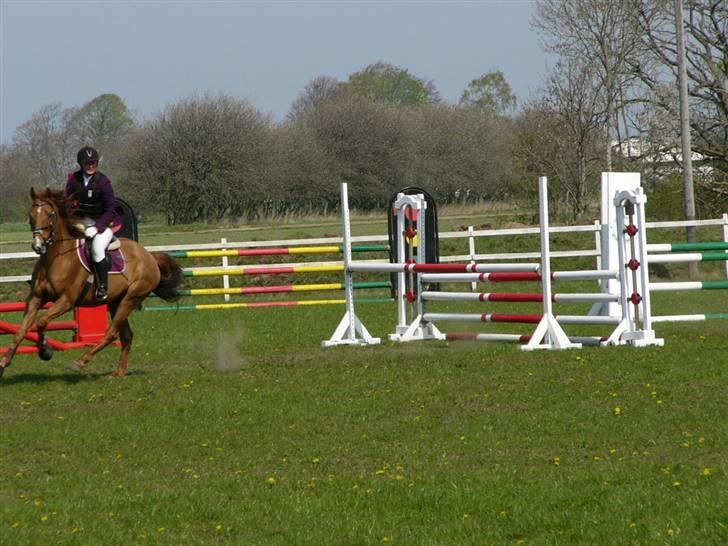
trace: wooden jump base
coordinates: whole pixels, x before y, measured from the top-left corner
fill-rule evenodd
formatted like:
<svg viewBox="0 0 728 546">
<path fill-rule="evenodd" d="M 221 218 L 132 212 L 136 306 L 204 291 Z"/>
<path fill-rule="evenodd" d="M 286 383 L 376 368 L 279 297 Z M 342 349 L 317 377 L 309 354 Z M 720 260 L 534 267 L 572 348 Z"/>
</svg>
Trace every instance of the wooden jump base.
<svg viewBox="0 0 728 546">
<path fill-rule="evenodd" d="M 45 331 L 73 331 L 73 341 L 65 342 L 46 336 L 46 340 L 49 346 L 55 350 L 65 350 L 76 349 L 95 345 L 103 336 L 107 328 L 107 307 L 104 305 L 96 307 L 80 307 L 74 309 L 74 320 L 58 321 L 50 322 Z M 27 305 L 22 302 L 0 303 L 0 313 L 21 312 L 25 311 Z M 5 321 L 0 321 L 0 334 L 8 334 L 13 335 L 18 332 L 19 326 Z M 38 341 L 37 329 L 35 325 L 25 334 L 25 339 L 34 343 Z M 18 347 L 18 353 L 32 353 L 37 352 L 37 347 L 33 346 L 22 345 Z M 0 348 L 0 353 L 6 352 L 7 348 Z M 50 303 L 45 305 L 44 309 L 50 308 Z"/>
</svg>

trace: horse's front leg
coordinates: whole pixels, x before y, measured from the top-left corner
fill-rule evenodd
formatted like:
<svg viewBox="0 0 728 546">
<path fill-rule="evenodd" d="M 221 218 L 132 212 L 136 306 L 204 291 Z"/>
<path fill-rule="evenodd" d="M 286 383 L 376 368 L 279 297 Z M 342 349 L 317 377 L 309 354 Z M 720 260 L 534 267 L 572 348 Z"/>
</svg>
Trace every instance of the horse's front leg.
<svg viewBox="0 0 728 546">
<path fill-rule="evenodd" d="M 51 321 L 70 310 L 74 306 L 71 302 L 62 297 L 52 304 L 38 320 L 36 326 L 38 338 L 36 342 L 38 349 L 38 354 L 41 359 L 46 361 L 51 359 L 53 354 L 53 348 L 48 345 L 45 336 L 45 330 Z"/>
<path fill-rule="evenodd" d="M 10 365 L 16 352 L 18 347 L 25 338 L 26 334 L 32 325 L 38 311 L 42 304 L 42 299 L 38 296 L 31 296 L 26 302 L 26 309 L 20 325 L 5 355 L 0 358 L 0 378 L 4 371 L 4 369 Z"/>
</svg>

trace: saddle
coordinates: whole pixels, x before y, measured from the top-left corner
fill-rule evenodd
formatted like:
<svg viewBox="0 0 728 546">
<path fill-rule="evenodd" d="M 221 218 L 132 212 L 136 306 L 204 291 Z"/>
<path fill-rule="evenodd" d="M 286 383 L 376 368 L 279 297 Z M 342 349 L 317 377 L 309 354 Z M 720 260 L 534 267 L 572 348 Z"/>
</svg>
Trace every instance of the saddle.
<svg viewBox="0 0 728 546">
<path fill-rule="evenodd" d="M 124 272 L 125 268 L 125 261 L 121 247 L 121 242 L 118 238 L 114 237 L 106 250 L 106 259 L 110 261 L 110 267 L 109 274 L 119 274 Z M 76 245 L 77 255 L 84 269 L 90 273 L 93 273 L 90 256 L 90 251 L 85 239 L 78 239 Z"/>
</svg>

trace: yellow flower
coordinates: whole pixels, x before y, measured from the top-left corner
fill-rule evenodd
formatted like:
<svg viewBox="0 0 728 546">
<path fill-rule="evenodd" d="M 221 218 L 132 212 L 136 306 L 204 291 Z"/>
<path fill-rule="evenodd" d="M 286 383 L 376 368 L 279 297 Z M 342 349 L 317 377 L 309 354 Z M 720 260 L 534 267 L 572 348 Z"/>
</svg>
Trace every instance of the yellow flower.
<svg viewBox="0 0 728 546">
<path fill-rule="evenodd" d="M 621 415 L 622 411 L 621 407 L 617 406 L 616 405 L 613 410 L 614 415 L 617 416 Z"/>
<path fill-rule="evenodd" d="M 559 466 L 560 464 L 560 457 L 555 457 L 553 460 L 554 465 Z"/>
<path fill-rule="evenodd" d="M 672 487 L 676 487 L 676 488 L 681 486 L 681 482 L 676 480 L 677 481 L 674 481 L 672 485 L 674 486 Z"/>
<path fill-rule="evenodd" d="M 707 467 L 705 467 L 702 472 L 702 473 L 704 476 L 708 476 L 711 474 L 712 470 L 711 468 Z"/>
<path fill-rule="evenodd" d="M 270 475 L 267 479 L 267 484 L 270 486 L 272 486 L 276 484 L 276 481 L 275 477 L 271 476 Z"/>
</svg>

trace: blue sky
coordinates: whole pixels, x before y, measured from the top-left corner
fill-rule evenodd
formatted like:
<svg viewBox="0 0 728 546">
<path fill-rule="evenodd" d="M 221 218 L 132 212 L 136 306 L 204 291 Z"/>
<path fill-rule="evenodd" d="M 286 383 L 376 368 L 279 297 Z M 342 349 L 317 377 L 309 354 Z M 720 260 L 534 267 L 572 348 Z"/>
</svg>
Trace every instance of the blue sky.
<svg viewBox="0 0 728 546">
<path fill-rule="evenodd" d="M 138 1 L 0 0 L 0 141 L 9 143 L 16 127 L 26 121 L 43 106 L 58 101 L 65 107 L 79 106 L 103 93 L 115 93 L 143 118 L 152 116 L 177 100 L 195 93 L 222 92 L 247 99 L 257 108 L 282 120 L 294 100 L 312 78 L 324 75 L 343 80 L 366 65 L 381 60 L 406 69 L 414 75 L 433 80 L 444 100 L 456 102 L 468 82 L 493 69 L 502 70 L 520 100 L 535 92 L 545 77 L 547 58 L 529 24 L 536 5 L 531 1 L 296 1 Z"/>
</svg>

